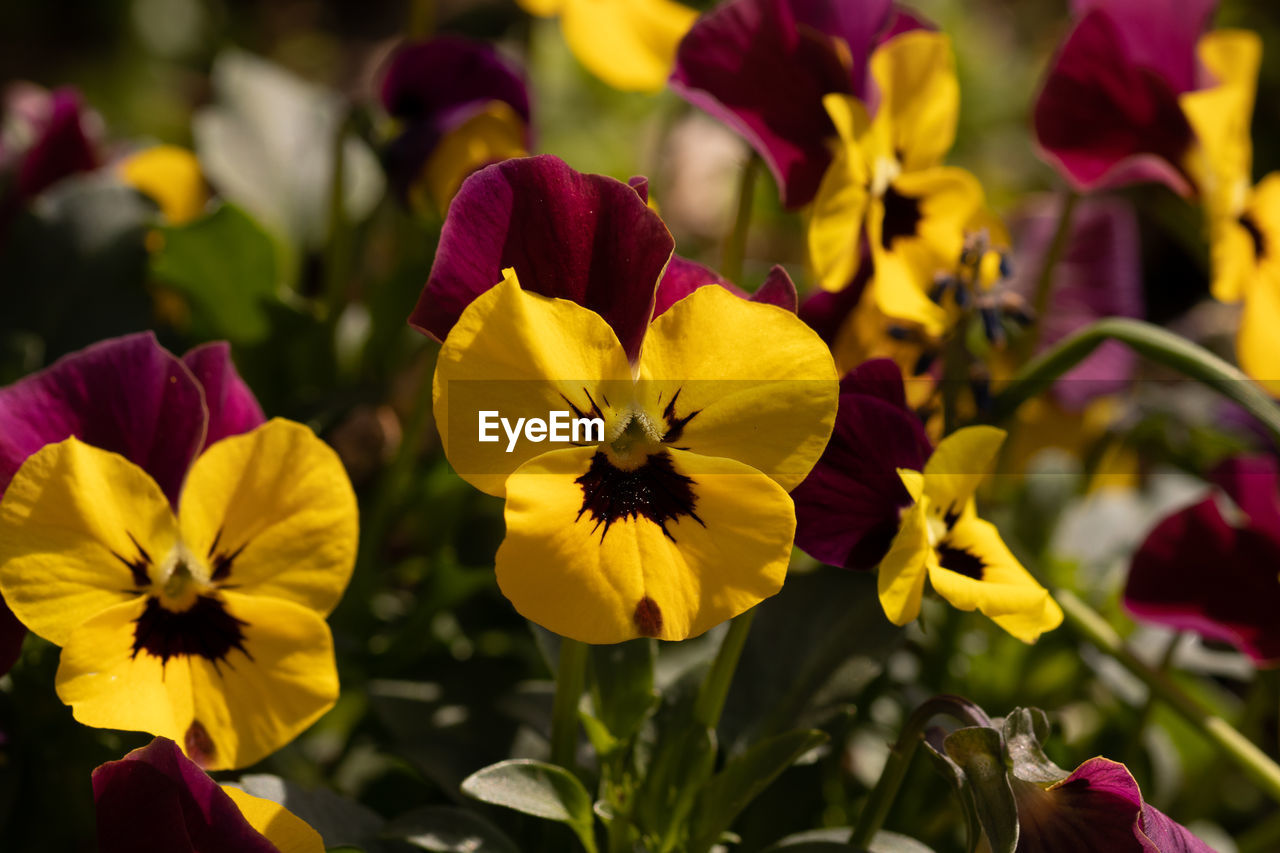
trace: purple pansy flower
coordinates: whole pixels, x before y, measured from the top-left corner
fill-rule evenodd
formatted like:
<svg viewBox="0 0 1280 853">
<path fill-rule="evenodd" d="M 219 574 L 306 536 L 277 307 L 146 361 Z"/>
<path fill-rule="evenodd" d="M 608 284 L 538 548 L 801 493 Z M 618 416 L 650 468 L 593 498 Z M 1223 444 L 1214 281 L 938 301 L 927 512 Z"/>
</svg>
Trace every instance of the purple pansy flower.
<svg viewBox="0 0 1280 853">
<path fill-rule="evenodd" d="M 1237 525 L 1226 519 L 1213 495 L 1166 518 L 1156 526 L 1134 556 L 1125 591 L 1125 606 L 1138 618 L 1197 633 L 1210 639 L 1231 643 L 1260 664 L 1280 664 L 1280 626 L 1275 617 L 1280 611 L 1280 583 L 1275 570 L 1280 564 L 1280 477 L 1274 457 L 1252 456 L 1229 459 L 1215 469 L 1210 479 L 1233 501 L 1243 517 Z"/>
<path fill-rule="evenodd" d="M 19 84 L 11 87 L 5 93 L 2 118 L 6 124 L 19 126 L 14 136 L 31 141 L 25 147 L 17 148 L 0 137 L 0 228 L 23 205 L 60 180 L 73 174 L 95 170 L 101 163 L 95 122 L 84 105 L 80 93 L 72 87 L 62 87 L 50 93 L 31 85 Z"/>
<path fill-rule="evenodd" d="M 729 0 L 701 18 L 680 43 L 670 84 L 679 95 L 739 132 L 761 156 L 774 176 L 786 207 L 799 208 L 812 200 L 832 156 L 828 143 L 837 133 L 821 101 L 829 92 L 855 96 L 873 109 L 877 98 L 868 71 L 868 60 L 875 46 L 896 34 L 923 26 L 920 20 L 886 0 L 835 3 L 830 0 Z"/>
<path fill-rule="evenodd" d="M 261 407 L 234 368 L 227 343 L 212 343 L 195 348 L 179 359 L 160 346 L 151 331 L 103 341 L 62 358 L 47 368 L 0 389 L 0 496 L 27 457 L 46 445 L 74 436 L 87 443 L 122 455 L 146 470 L 175 505 L 190 465 L 203 450 L 217 440 L 251 430 L 265 421 Z M 0 674 L 13 663 L 25 631 L 7 622 L 13 618 L 0 599 Z"/>
<path fill-rule="evenodd" d="M 1075 189 L 1084 191 L 1157 181 L 1186 196 L 1192 190 L 1181 163 L 1193 140 L 1193 132 L 1179 105 L 1178 96 L 1203 84 L 1194 49 L 1216 4 L 1216 0 L 1073 0 L 1072 9 L 1078 20 L 1056 56 L 1034 107 L 1034 126 L 1041 153 Z"/>
<path fill-rule="evenodd" d="M 468 177 L 451 204 L 428 281 L 409 320 L 411 326 L 442 341 L 467 306 L 478 296 L 503 280 L 503 269 L 516 268 L 523 290 L 573 301 L 598 313 L 610 324 L 629 357 L 634 360 L 652 317 L 698 287 L 715 283 L 745 295 L 704 266 L 673 256 L 674 241 L 660 217 L 646 205 L 647 183 L 635 178 L 630 185 L 606 176 L 578 173 L 551 154 L 503 161 Z M 766 284 L 751 299 L 794 309 L 796 289 L 784 271 L 777 267 Z"/>
<path fill-rule="evenodd" d="M 132 751 L 121 760 L 105 763 L 93 771 L 92 781 L 96 808 L 98 849 L 103 853 L 193 851 L 209 853 L 278 853 L 279 848 L 253 827 L 230 796 L 194 762 L 185 757 L 174 741 L 160 737 L 145 747 Z"/>
<path fill-rule="evenodd" d="M 813 557 L 827 563 L 853 569 L 872 570 L 881 562 L 899 529 L 901 512 L 913 503 L 897 469 L 921 470 L 933 450 L 920 419 L 907 406 L 902 375 L 894 361 L 880 358 L 861 364 L 841 381 L 837 418 L 830 443 L 809 475 L 792 493 L 797 515 L 796 544 Z"/>
<path fill-rule="evenodd" d="M 1213 849 L 1170 818 L 1144 801 L 1137 783 L 1124 765 L 1102 757 L 1087 760 L 1064 779 L 1045 788 L 1016 778 L 1011 779 L 1017 803 L 1020 832 L 1016 850 L 1020 853 L 1078 853 L 1082 851 L 1106 851 L 1110 853 L 1214 853 Z"/>
<path fill-rule="evenodd" d="M 456 187 L 467 175 L 458 173 L 494 163 L 513 145 L 526 152 L 531 144 L 529 125 L 532 113 L 525 78 L 489 44 L 448 36 L 401 45 L 392 56 L 382 77 L 381 100 L 388 113 L 403 123 L 403 129 L 384 152 L 390 180 L 403 201 L 408 199 L 421 180 L 433 177 L 423 173 L 446 139 L 457 131 L 469 132 L 483 143 L 464 146 L 471 152 L 495 159 L 474 164 L 462 151 L 436 170 L 442 173 L 435 180 Z M 437 200 L 447 206 L 448 198 Z"/>
<path fill-rule="evenodd" d="M 1141 318 L 1144 314 L 1138 225 L 1131 204 L 1118 199 L 1089 198 L 1079 201 L 1073 211 L 1068 240 L 1054 270 L 1048 308 L 1041 321 L 1040 349 L 1045 349 L 1102 317 Z M 1137 357 L 1130 349 L 1116 342 L 1106 342 L 1054 385 L 1053 394 L 1060 404 L 1077 411 L 1095 397 L 1123 390 L 1136 369 Z M 1010 223 L 1015 248 L 1012 287 L 1031 300 L 1059 217 L 1060 200 L 1035 202 Z"/>
</svg>

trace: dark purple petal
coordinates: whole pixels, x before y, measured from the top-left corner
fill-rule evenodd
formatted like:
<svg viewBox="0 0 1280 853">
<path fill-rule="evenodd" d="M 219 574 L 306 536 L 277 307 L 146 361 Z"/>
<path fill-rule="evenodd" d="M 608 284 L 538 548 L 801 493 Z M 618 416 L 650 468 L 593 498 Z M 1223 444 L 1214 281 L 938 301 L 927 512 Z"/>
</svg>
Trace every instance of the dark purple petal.
<svg viewBox="0 0 1280 853">
<path fill-rule="evenodd" d="M 498 100 L 506 102 L 528 123 L 530 116 L 528 92 L 523 76 L 488 44 L 457 37 L 440 37 L 428 41 L 408 43 L 397 49 L 389 61 L 381 87 L 382 102 L 387 111 L 397 118 L 413 121 L 428 119 L 462 106 Z"/>
<path fill-rule="evenodd" d="M 64 357 L 49 367 L 0 390 L 0 489 L 5 488 L 25 459 L 40 448 L 73 435 L 87 443 L 123 455 L 148 472 L 175 506 L 188 468 L 203 445 L 206 427 L 206 412 L 200 386 L 185 365 L 159 345 L 152 333 L 146 332 L 104 341 Z"/>
<path fill-rule="evenodd" d="M 1211 847 L 1196 837 L 1185 828 L 1154 807 L 1144 804 L 1141 813 L 1140 826 L 1143 833 L 1154 845 L 1154 849 L 1160 853 L 1216 853 Z"/>
<path fill-rule="evenodd" d="M 807 478 L 792 492 L 797 518 L 796 544 L 818 560 L 852 569 L 871 570 L 881 561 L 898 531 L 900 511 L 912 503 L 898 473 L 899 468 L 921 470 L 932 449 L 920 420 L 906 406 L 901 374 L 891 360 L 877 360 L 860 366 L 843 380 L 835 428 L 827 448 Z"/>
<path fill-rule="evenodd" d="M 1146 181 L 1162 182 L 1180 194 L 1189 194 L 1190 186 L 1178 165 L 1192 141 L 1192 131 L 1178 104 L 1176 89 L 1155 70 L 1138 65 L 1127 52 L 1121 35 L 1107 15 L 1097 10 L 1086 15 L 1071 32 L 1053 64 L 1035 105 L 1034 122 L 1037 139 L 1043 155 L 1079 190 L 1090 190 Z"/>
<path fill-rule="evenodd" d="M 1072 12 L 1077 17 L 1083 17 L 1095 9 L 1103 11 L 1114 24 L 1123 42 L 1126 53 L 1135 64 L 1155 70 L 1177 94 L 1194 89 L 1197 75 L 1196 46 L 1217 4 L 1217 0 L 1072 0 Z"/>
<path fill-rule="evenodd" d="M 1087 199 L 1080 201 L 1073 212 L 1069 240 L 1054 271 L 1049 308 L 1043 319 L 1040 348 L 1047 348 L 1100 318 L 1116 316 L 1142 318 L 1143 306 L 1140 246 L 1137 222 L 1131 206 L 1120 199 Z M 1124 390 L 1135 372 L 1138 357 L 1128 348 L 1115 342 L 1106 342 L 1053 386 L 1059 402 L 1071 410 L 1079 410 L 1096 397 Z M 1012 223 L 1015 251 L 1013 286 L 1031 300 L 1058 221 L 1059 202 L 1055 201 L 1034 206 Z"/>
<path fill-rule="evenodd" d="M 649 182 L 647 177 L 643 176 L 633 176 L 628 180 L 628 184 L 640 197 L 647 204 L 649 200 Z"/>
<path fill-rule="evenodd" d="M 237 372 L 230 355 L 230 345 L 225 342 L 213 342 L 195 348 L 187 352 L 182 359 L 202 387 L 208 414 L 206 437 L 201 451 L 222 438 L 247 432 L 265 422 L 265 416 L 256 398 Z"/>
<path fill-rule="evenodd" d="M 850 69 L 849 92 L 860 99 L 866 100 L 866 91 L 869 84 L 868 63 L 873 48 L 879 41 L 878 37 L 890 18 L 891 0 L 860 0 L 856 2 L 832 2 L 828 0 L 787 0 L 797 23 L 808 26 L 825 35 L 842 39 L 847 47 L 851 58 Z"/>
<path fill-rule="evenodd" d="M 503 279 L 502 269 L 514 267 L 524 290 L 570 300 L 597 312 L 611 325 L 630 357 L 635 358 L 652 314 L 658 281 L 675 245 L 660 217 L 647 207 L 633 188 L 612 178 L 575 172 L 556 156 L 545 155 L 504 161 L 477 172 L 466 180 L 450 205 L 429 279 L 409 323 L 442 341 L 471 300 Z"/>
<path fill-rule="evenodd" d="M 10 670 L 20 655 L 23 641 L 27 632 L 25 627 L 14 615 L 0 596 L 0 677 Z"/>
<path fill-rule="evenodd" d="M 700 287 L 710 284 L 717 284 L 744 298 L 748 298 L 746 292 L 707 267 L 674 254 L 663 275 L 658 287 L 655 300 L 654 317 L 659 316 L 674 304 L 687 296 Z"/>
<path fill-rule="evenodd" d="M 124 759 L 103 764 L 93 772 L 92 781 L 96 808 L 98 849 L 103 853 L 225 853 L 279 853 L 278 848 L 250 826 L 232 799 L 197 765 L 185 757 L 173 741 L 158 736 L 150 745 L 129 753 Z"/>
<path fill-rule="evenodd" d="M 22 157 L 16 176 L 14 187 L 18 199 L 24 201 L 32 198 L 64 177 L 80 172 L 90 171 L 98 167 L 100 161 L 96 148 L 85 126 L 84 108 L 79 92 L 71 88 L 61 88 L 50 94 L 46 115 L 42 117 L 37 137 Z"/>
<path fill-rule="evenodd" d="M 1280 624 L 1274 616 L 1280 612 L 1280 586 L 1275 569 L 1280 563 L 1280 540 L 1252 528 L 1233 529 L 1223 518 L 1214 500 L 1209 498 L 1161 521 L 1134 555 L 1125 591 L 1125 605 L 1136 617 L 1233 644 L 1260 663 L 1280 662 Z"/>
<path fill-rule="evenodd" d="M 1248 516 L 1250 526 L 1280 542 L 1280 474 L 1275 457 L 1258 455 L 1232 458 L 1220 463 L 1211 474 L 1210 479 L 1227 493 L 1238 507 Z"/>
<path fill-rule="evenodd" d="M 1139 828 L 1142 799 L 1138 786 L 1124 765 L 1104 758 L 1095 758 L 1083 763 L 1067 778 L 1045 790 L 1032 783 L 1016 780 L 1013 785 L 1017 803 L 1020 834 L 1016 850 L 1020 853 L 1079 853 L 1083 851 L 1106 851 L 1110 853 L 1160 853 L 1158 849 L 1143 841 Z"/>
<path fill-rule="evenodd" d="M 794 282 L 784 268 L 780 265 L 774 265 L 757 291 L 751 295 L 750 300 L 758 303 L 774 305 L 785 309 L 792 313 L 796 313 L 798 309 L 798 294 Z"/>
<path fill-rule="evenodd" d="M 801 319 L 808 325 L 830 346 L 834 346 L 840 331 L 848 317 L 856 308 L 870 279 L 871 264 L 863 262 L 854 280 L 849 286 L 838 292 L 819 290 L 808 296 L 800 306 L 798 313 Z"/>
<path fill-rule="evenodd" d="M 677 94 L 739 132 L 762 157 L 774 176 L 786 207 L 795 209 L 811 201 L 831 157 L 827 142 L 836 132 L 821 102 L 824 93 L 853 93 L 849 67 L 844 66 L 834 40 L 809 26 L 799 27 L 786 0 L 729 0 L 698 20 L 679 46 L 670 85 Z"/>
</svg>

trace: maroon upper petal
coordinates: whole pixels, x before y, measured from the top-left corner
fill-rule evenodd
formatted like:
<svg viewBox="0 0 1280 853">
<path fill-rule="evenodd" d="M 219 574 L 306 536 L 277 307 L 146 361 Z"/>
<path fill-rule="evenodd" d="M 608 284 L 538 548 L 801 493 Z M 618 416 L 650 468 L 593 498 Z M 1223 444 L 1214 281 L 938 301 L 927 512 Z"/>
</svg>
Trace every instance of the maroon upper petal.
<svg viewBox="0 0 1280 853">
<path fill-rule="evenodd" d="M 14 189 L 19 200 L 28 200 L 61 179 L 75 173 L 94 170 L 99 164 L 99 156 L 86 128 L 83 102 L 77 90 L 66 86 L 50 94 L 46 114 L 39 119 L 36 139 L 22 157 L 15 180 Z"/>
<path fill-rule="evenodd" d="M 1235 457 L 1224 461 L 1211 472 L 1210 479 L 1227 493 L 1238 507 L 1247 515 L 1251 526 L 1280 542 L 1280 474 L 1275 457 L 1260 455 Z"/>
<path fill-rule="evenodd" d="M 1130 203 L 1117 199 L 1088 198 L 1079 202 L 1073 211 L 1069 239 L 1054 272 L 1049 307 L 1042 321 L 1041 350 L 1049 347 L 1098 319 L 1114 316 L 1140 318 L 1143 314 L 1143 303 L 1140 248 L 1137 222 Z M 1097 396 L 1119 392 L 1126 387 L 1136 370 L 1137 356 L 1128 348 L 1115 342 L 1106 342 L 1054 385 L 1054 394 L 1066 407 L 1078 410 Z M 1035 205 L 1014 221 L 1014 286 L 1029 299 L 1036 286 L 1058 219 L 1058 202 Z"/>
<path fill-rule="evenodd" d="M 1216 7 L 1218 0 L 1072 0 L 1072 14 L 1079 19 L 1095 9 L 1103 11 L 1114 24 L 1124 44 L 1126 52 L 1135 63 L 1154 70 L 1178 93 L 1194 89 L 1197 78 L 1196 45 Z"/>
<path fill-rule="evenodd" d="M 872 570 L 884 556 L 898 530 L 900 511 L 912 503 L 897 469 L 921 470 L 932 449 L 919 418 L 907 408 L 901 373 L 892 360 L 880 359 L 863 363 L 842 380 L 837 418 L 830 442 L 809 476 L 792 493 L 797 515 L 796 544 L 816 559 L 853 569 Z"/>
<path fill-rule="evenodd" d="M 279 853 L 278 848 L 250 826 L 232 799 L 204 771 L 184 756 L 173 741 L 159 736 L 147 746 L 130 752 L 125 758 L 101 765 L 91 775 L 96 808 L 98 849 L 103 853 L 259 853 Z"/>
<path fill-rule="evenodd" d="M 740 133 L 762 157 L 774 176 L 786 207 L 797 208 L 812 200 L 831 157 L 827 142 L 836 132 L 822 104 L 822 95 L 834 92 L 854 94 L 849 68 L 842 63 L 839 49 L 829 36 L 808 25 L 800 26 L 788 0 L 729 0 L 698 20 L 680 43 L 670 83 L 675 92 Z M 845 20 L 851 14 L 831 12 L 826 17 L 853 29 Z M 849 4 L 850 9 L 885 5 L 877 2 Z M 866 54 L 865 45 L 850 45 L 855 56 Z M 878 31 L 884 24 L 883 18 L 869 30 Z M 807 12 L 817 4 L 801 2 Z"/>
<path fill-rule="evenodd" d="M 1144 803 L 1138 785 L 1123 764 L 1099 757 L 1086 761 L 1060 783 L 1046 790 L 1027 782 L 1015 780 L 1014 789 L 1017 802 L 1020 830 L 1017 853 L 1078 853 L 1082 851 L 1106 851 L 1110 853 L 1214 853 L 1212 849 L 1161 813 Z"/>
<path fill-rule="evenodd" d="M 713 284 L 721 286 L 742 297 L 747 298 L 746 292 L 704 265 L 673 255 L 660 281 L 655 298 L 654 317 L 661 315 L 674 304 L 704 285 Z"/>
<path fill-rule="evenodd" d="M 394 186 L 404 193 L 418 176 L 425 162 L 442 138 L 489 102 L 497 100 L 509 104 L 529 127 L 531 113 L 528 92 L 523 75 L 487 43 L 449 36 L 404 44 L 393 54 L 386 67 L 382 81 L 381 98 L 386 111 L 404 122 L 404 131 L 388 146 L 385 156 L 387 169 Z"/>
<path fill-rule="evenodd" d="M 1280 538 L 1256 527 L 1235 528 L 1226 522 L 1213 498 L 1208 498 L 1163 520 L 1150 534 L 1133 558 L 1125 591 L 1125 605 L 1136 617 L 1233 644 L 1258 662 L 1280 662 L 1280 625 L 1274 616 L 1280 612 L 1280 584 L 1275 571 L 1280 562 Z"/>
<path fill-rule="evenodd" d="M 230 345 L 225 342 L 214 342 L 194 348 L 186 353 L 182 360 L 202 387 L 208 412 L 208 424 L 203 449 L 223 438 L 250 431 L 265 422 L 265 416 L 255 396 L 238 374 L 230 355 Z"/>
<path fill-rule="evenodd" d="M 1163 182 L 1179 194 L 1189 194 L 1190 187 L 1179 165 L 1192 140 L 1192 131 L 1177 102 L 1178 86 L 1130 52 L 1126 40 L 1108 14 L 1095 9 L 1080 20 L 1057 55 L 1034 108 L 1034 129 L 1043 154 L 1077 190 L 1090 190 L 1146 181 Z"/>
<path fill-rule="evenodd" d="M 145 332 L 104 341 L 62 358 L 47 368 L 0 390 L 0 489 L 6 486 L 26 458 L 42 447 L 74 435 L 88 444 L 121 454 L 146 470 L 175 505 L 189 466 L 205 443 L 206 411 L 201 388 L 188 367 L 158 344 L 152 332 Z"/>
<path fill-rule="evenodd" d="M 798 292 L 793 280 L 782 265 L 774 265 L 757 291 L 751 295 L 750 300 L 764 304 L 769 304 L 784 308 L 792 313 L 798 313 Z"/>
<path fill-rule="evenodd" d="M 471 300 L 503 279 L 502 269 L 514 267 L 524 290 L 571 300 L 600 314 L 612 327 L 630 357 L 635 358 L 652 315 L 657 285 L 675 245 L 662 220 L 649 208 L 631 186 L 608 177 L 578 173 L 554 156 L 542 155 L 495 164 L 469 176 L 451 203 L 428 282 L 408 322 L 442 341 Z"/>
</svg>

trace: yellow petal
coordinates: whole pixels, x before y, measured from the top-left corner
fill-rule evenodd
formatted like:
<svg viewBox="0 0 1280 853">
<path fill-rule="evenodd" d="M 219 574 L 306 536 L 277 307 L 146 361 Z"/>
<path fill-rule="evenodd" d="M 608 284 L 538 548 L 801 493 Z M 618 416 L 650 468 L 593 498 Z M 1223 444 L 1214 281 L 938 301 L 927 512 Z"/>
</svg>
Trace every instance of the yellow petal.
<svg viewBox="0 0 1280 853">
<path fill-rule="evenodd" d="M 498 586 L 523 616 L 559 634 L 589 643 L 615 643 L 645 635 L 674 641 L 698 635 L 774 594 L 782 585 L 790 556 L 795 523 L 791 499 L 775 482 L 739 462 L 668 450 L 672 473 L 693 481 L 687 485 L 694 497 L 693 513 L 661 518 L 666 529 L 644 515 L 619 518 L 606 526 L 584 503 L 584 486 L 576 481 L 589 471 L 596 450 L 591 447 L 549 452 L 523 465 L 508 481 L 506 512 L 507 535 L 496 556 Z"/>
<path fill-rule="evenodd" d="M 901 526 L 879 568 L 877 585 L 879 598 L 887 618 L 896 625 L 906 625 L 918 617 L 932 549 L 929 544 L 928 527 L 924 503 L 918 501 L 903 514 Z"/>
<path fill-rule="evenodd" d="M 567 0 L 516 0 L 517 4 L 523 9 L 533 15 L 541 17 L 551 17 L 559 13 Z"/>
<path fill-rule="evenodd" d="M 196 156 L 190 151 L 173 145 L 160 145 L 141 151 L 126 158 L 118 164 L 117 170 L 121 180 L 137 189 L 155 201 L 170 224 L 180 225 L 198 218 L 204 211 L 209 199 L 208 188 Z"/>
<path fill-rule="evenodd" d="M 276 418 L 250 432 L 220 440 L 199 457 L 191 469 L 181 498 L 179 515 L 184 543 L 193 554 L 209 557 L 211 575 L 217 571 L 220 557 L 229 560 L 224 575 L 213 579 L 242 592 L 294 601 L 325 616 L 340 600 L 353 568 L 358 536 L 358 512 L 354 493 L 338 455 L 302 424 Z"/>
<path fill-rule="evenodd" d="M 74 718 L 82 724 L 94 727 L 139 731 L 169 738 L 181 745 L 185 742 L 193 719 L 190 669 L 186 657 L 173 657 L 165 665 L 160 658 L 140 651 L 135 657 L 133 650 L 136 624 L 145 607 L 145 601 L 140 599 L 111 607 L 88 619 L 70 634 L 61 653 L 56 679 L 57 696 L 72 709 Z"/>
<path fill-rule="evenodd" d="M 248 823 L 277 847 L 281 853 L 325 853 L 323 838 L 314 829 L 283 806 L 270 800 L 254 796 L 235 786 L 225 784 L 220 786 L 236 805 Z"/>
<path fill-rule="evenodd" d="M 177 540 L 177 527 L 167 499 L 153 480 L 143 470 L 121 456 L 70 439 L 46 446 L 29 457 L 13 478 L 0 503 L 0 592 L 17 617 L 33 632 L 58 645 L 64 645 L 76 627 L 109 608 L 136 598 L 149 583 L 148 564 L 165 559 Z M 137 566 L 136 576 L 127 563 Z"/>
<path fill-rule="evenodd" d="M 959 519 L 941 544 L 942 562 L 931 565 L 929 575 L 931 585 L 948 602 L 962 610 L 979 610 L 1015 637 L 1028 643 L 1033 642 L 1044 632 L 1057 627 L 1062 622 L 1063 614 L 1048 592 L 1036 582 L 1005 545 L 993 525 L 970 514 Z M 948 567 L 946 555 L 959 552 L 969 556 L 962 560 L 967 565 L 981 564 L 981 578 L 975 578 Z"/>
<path fill-rule="evenodd" d="M 764 473 L 790 491 L 803 480 L 824 450 L 834 423 L 839 386 L 831 353 L 818 336 L 792 313 L 776 306 L 752 303 L 718 287 L 702 287 L 670 308 L 653 322 L 645 338 L 639 362 L 639 374 L 650 412 L 667 404 L 679 392 L 674 414 L 681 417 L 697 412 L 684 426 L 677 445 L 702 455 L 732 458 Z"/>
<path fill-rule="evenodd" d="M 514 270 L 507 270 L 503 282 L 480 295 L 467 307 L 439 350 L 433 385 L 434 414 L 448 460 L 461 477 L 488 494 L 504 496 L 506 477 L 529 459 L 547 451 L 549 445 L 521 439 L 511 445 L 502 427 L 494 427 L 492 442 L 480 442 L 480 412 L 491 411 L 516 425 L 518 417 L 547 419 L 549 412 L 567 410 L 571 403 L 587 413 L 593 400 L 603 410 L 608 409 L 609 390 L 615 387 L 614 398 L 631 393 L 631 366 L 613 330 L 598 314 L 569 301 L 532 294 L 521 290 Z"/>
<path fill-rule="evenodd" d="M 1272 395 L 1280 396 L 1280 292 L 1280 278 L 1275 269 L 1269 268 L 1251 284 L 1246 297 L 1236 344 L 1239 363 L 1244 372 L 1257 381 Z"/>
<path fill-rule="evenodd" d="M 623 91 L 657 92 L 663 89 L 673 66 L 677 46 L 699 15 L 697 11 L 671 0 L 565 0 L 562 13 L 562 27 L 568 47 L 586 68 L 610 86 Z"/>
<path fill-rule="evenodd" d="M 491 101 L 442 138 L 425 164 L 423 176 L 427 191 L 441 214 L 446 212 L 450 202 L 465 178 L 482 167 L 504 160 L 525 155 L 525 123 L 509 104 L 503 101 Z"/>
<path fill-rule="evenodd" d="M 1212 271 L 1211 291 L 1216 299 L 1226 302 L 1237 302 L 1243 299 L 1257 273 L 1258 267 L 1253 238 L 1237 217 L 1225 216 L 1212 219 L 1209 224 L 1210 256 Z"/>
<path fill-rule="evenodd" d="M 949 38 L 942 33 L 926 30 L 915 30 L 895 36 L 875 50 L 870 61 L 871 74 L 880 88 L 881 100 L 875 121 L 888 123 L 893 147 L 904 171 L 914 171 L 939 164 L 954 142 L 959 106 L 959 87 L 956 77 L 954 57 Z"/>
<path fill-rule="evenodd" d="M 959 430 L 942 440 L 935 449 L 926 464 L 924 472 L 924 492 L 939 515 L 960 515 L 969 504 L 978 486 L 991 470 L 1006 434 L 1003 430 L 988 426 L 971 426 Z"/>
<path fill-rule="evenodd" d="M 244 654 L 233 650 L 225 662 L 216 665 L 200 656 L 189 657 L 193 720 L 202 727 L 208 739 L 206 756 L 189 755 L 208 770 L 235 769 L 252 765 L 286 745 L 328 710 L 337 699 L 339 688 L 332 638 L 326 622 L 310 609 L 283 600 L 225 592 L 226 611 L 244 624 Z"/>
<path fill-rule="evenodd" d="M 820 286 L 829 291 L 840 291 L 850 285 L 860 265 L 863 227 L 867 211 L 869 175 L 867 163 L 859 142 L 870 123 L 862 103 L 848 96 L 826 95 L 823 102 L 841 138 L 835 147 L 833 161 L 824 174 L 811 208 L 807 229 L 807 242 L 810 259 Z"/>
</svg>

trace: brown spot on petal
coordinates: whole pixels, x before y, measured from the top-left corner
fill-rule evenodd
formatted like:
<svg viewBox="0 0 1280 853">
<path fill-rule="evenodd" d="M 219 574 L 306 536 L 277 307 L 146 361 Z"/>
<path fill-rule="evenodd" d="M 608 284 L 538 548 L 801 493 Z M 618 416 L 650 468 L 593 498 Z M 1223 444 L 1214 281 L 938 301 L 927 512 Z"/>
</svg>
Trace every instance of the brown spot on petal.
<svg viewBox="0 0 1280 853">
<path fill-rule="evenodd" d="M 216 754 L 216 748 L 204 725 L 197 720 L 193 720 L 184 736 L 184 747 L 187 754 L 194 762 L 204 768 L 212 764 Z"/>
<path fill-rule="evenodd" d="M 644 596 L 639 600 L 633 615 L 633 620 L 639 633 L 646 637 L 656 637 L 661 634 L 663 626 L 663 618 L 661 610 L 656 602 L 648 596 Z"/>
</svg>

